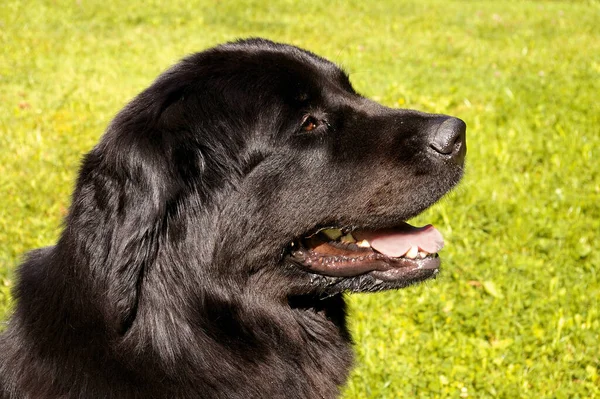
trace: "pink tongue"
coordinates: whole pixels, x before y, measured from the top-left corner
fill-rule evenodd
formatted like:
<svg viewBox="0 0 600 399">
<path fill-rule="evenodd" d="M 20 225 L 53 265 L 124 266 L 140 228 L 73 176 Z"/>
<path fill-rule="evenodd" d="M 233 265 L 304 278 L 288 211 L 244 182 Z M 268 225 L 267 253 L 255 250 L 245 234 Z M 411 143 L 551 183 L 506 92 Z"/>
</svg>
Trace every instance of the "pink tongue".
<svg viewBox="0 0 600 399">
<path fill-rule="evenodd" d="M 367 240 L 373 249 L 389 257 L 399 257 L 405 254 L 412 246 L 416 246 L 421 250 L 430 253 L 435 253 L 442 249 L 444 245 L 443 237 L 440 232 L 431 225 L 420 227 L 415 227 L 405 223 L 397 228 L 371 231 L 354 231 L 353 235 L 357 241 Z"/>
</svg>

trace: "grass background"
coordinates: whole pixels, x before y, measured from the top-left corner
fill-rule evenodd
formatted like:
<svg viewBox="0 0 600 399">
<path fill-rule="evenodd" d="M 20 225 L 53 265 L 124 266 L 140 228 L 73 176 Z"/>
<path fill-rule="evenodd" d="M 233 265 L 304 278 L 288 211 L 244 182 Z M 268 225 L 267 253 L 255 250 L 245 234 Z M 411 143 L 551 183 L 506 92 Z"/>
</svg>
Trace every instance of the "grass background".
<svg viewBox="0 0 600 399">
<path fill-rule="evenodd" d="M 432 222 L 445 234 L 444 271 L 437 280 L 398 292 L 350 296 L 352 327 L 357 345 L 357 366 L 346 389 L 344 398 L 581 398 L 600 397 L 600 292 L 598 244 L 600 221 L 600 3 L 596 1 L 321 1 L 248 0 L 191 2 L 187 1 L 25 1 L 3 0 L 0 11 L 0 320 L 10 313 L 14 269 L 25 251 L 55 242 L 66 211 L 80 157 L 93 146 L 114 114 L 163 70 L 185 55 L 237 37 L 262 36 L 306 47 L 343 65 L 359 91 L 385 104 L 459 116 L 468 123 L 468 169 L 463 185 L 415 222 Z"/>
</svg>

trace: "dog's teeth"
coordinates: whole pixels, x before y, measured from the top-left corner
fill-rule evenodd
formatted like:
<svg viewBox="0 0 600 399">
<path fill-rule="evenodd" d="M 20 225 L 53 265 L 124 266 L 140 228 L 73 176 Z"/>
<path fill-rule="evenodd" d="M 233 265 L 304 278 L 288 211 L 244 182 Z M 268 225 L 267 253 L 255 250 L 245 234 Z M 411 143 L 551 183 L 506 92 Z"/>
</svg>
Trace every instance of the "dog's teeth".
<svg viewBox="0 0 600 399">
<path fill-rule="evenodd" d="M 420 250 L 422 251 L 419 251 L 418 256 L 419 254 L 419 258 L 423 259 L 427 257 L 428 253 L 429 252 L 424 251 Z"/>
<path fill-rule="evenodd" d="M 343 235 L 342 234 L 341 230 L 333 228 L 328 228 L 330 229 L 325 229 L 320 231 L 327 236 L 330 240 L 334 241 L 341 237 Z"/>
<path fill-rule="evenodd" d="M 351 233 L 348 233 L 340 238 L 340 241 L 347 244 L 354 243 L 356 242 L 355 238 L 353 237 Z"/>
<path fill-rule="evenodd" d="M 361 240 L 356 243 L 357 246 L 364 248 L 369 248 L 371 247 L 369 242 L 366 240 Z"/>
<path fill-rule="evenodd" d="M 404 256 L 405 257 L 411 259 L 415 259 L 417 256 L 419 252 L 418 247 L 416 246 L 411 246 L 411 247 L 408 251 Z"/>
</svg>

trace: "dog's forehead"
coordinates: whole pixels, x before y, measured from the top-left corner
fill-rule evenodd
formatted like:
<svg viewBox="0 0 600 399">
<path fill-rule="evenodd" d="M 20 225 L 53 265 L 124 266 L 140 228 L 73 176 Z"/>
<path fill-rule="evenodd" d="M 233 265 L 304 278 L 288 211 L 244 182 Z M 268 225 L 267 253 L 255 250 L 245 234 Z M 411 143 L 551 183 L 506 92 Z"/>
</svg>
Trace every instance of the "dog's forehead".
<svg viewBox="0 0 600 399">
<path fill-rule="evenodd" d="M 283 55 L 286 59 L 287 66 L 283 65 L 282 74 L 290 74 L 285 82 L 288 88 L 295 91 L 296 99 L 303 103 L 314 104 L 315 102 L 329 104 L 337 103 L 357 94 L 352 85 L 346 72 L 335 64 L 319 57 L 317 58 L 310 52 L 307 58 L 300 58 L 292 57 L 288 54 Z"/>
<path fill-rule="evenodd" d="M 347 73 L 336 64 L 324 58 L 309 51 L 290 45 L 261 40 L 250 39 L 225 45 L 220 49 L 230 58 L 224 62 L 238 63 L 244 70 L 244 74 L 253 73 L 248 69 L 254 69 L 257 75 L 268 76 L 270 84 L 275 85 L 283 84 L 289 89 L 296 91 L 296 96 L 301 99 L 314 96 L 324 89 L 338 89 L 349 92 L 355 93 Z"/>
</svg>

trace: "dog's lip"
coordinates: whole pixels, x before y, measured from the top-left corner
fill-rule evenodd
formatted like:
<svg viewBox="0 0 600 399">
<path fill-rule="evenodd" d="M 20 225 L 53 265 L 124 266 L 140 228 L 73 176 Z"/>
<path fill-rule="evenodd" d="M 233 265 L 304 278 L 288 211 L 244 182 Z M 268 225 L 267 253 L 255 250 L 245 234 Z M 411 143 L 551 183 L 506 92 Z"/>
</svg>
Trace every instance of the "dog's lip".
<svg viewBox="0 0 600 399">
<path fill-rule="evenodd" d="M 349 229 L 317 229 L 313 233 L 302 239 L 294 241 L 289 251 L 289 256 L 293 262 L 313 273 L 336 277 L 351 277 L 369 273 L 378 279 L 386 281 L 395 280 L 406 276 L 412 272 L 420 270 L 430 270 L 435 273 L 439 268 L 440 262 L 437 252 L 443 247 L 443 239 L 437 230 L 430 225 L 421 228 L 417 228 L 404 223 L 395 229 L 369 230 L 356 230 L 341 238 L 331 238 L 331 230 L 343 233 L 348 233 Z M 354 236 L 360 241 L 356 242 Z M 369 243 L 367 239 L 374 242 Z"/>
<path fill-rule="evenodd" d="M 308 270 L 314 273 L 335 277 L 352 277 L 368 273 L 372 273 L 376 277 L 382 280 L 393 280 L 412 271 L 419 270 L 435 270 L 439 269 L 440 262 L 438 254 L 431 254 L 422 259 L 391 258 L 378 254 L 374 257 L 354 258 L 330 257 L 314 257 L 310 250 L 302 251 L 296 251 L 291 255 L 294 260 Z"/>
</svg>

